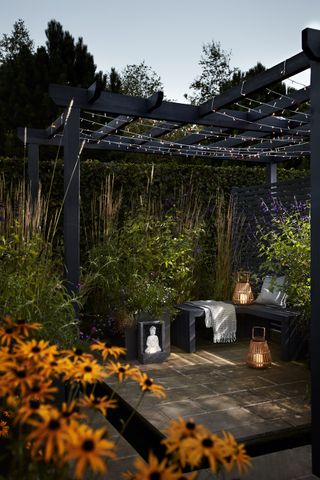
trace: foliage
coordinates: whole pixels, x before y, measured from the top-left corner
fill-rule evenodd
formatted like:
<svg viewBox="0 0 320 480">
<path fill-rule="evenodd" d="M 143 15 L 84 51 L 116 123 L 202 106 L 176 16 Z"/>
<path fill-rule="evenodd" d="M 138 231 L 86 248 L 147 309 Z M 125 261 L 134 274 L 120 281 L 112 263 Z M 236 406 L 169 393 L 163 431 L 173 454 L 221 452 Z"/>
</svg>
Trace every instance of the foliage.
<svg viewBox="0 0 320 480">
<path fill-rule="evenodd" d="M 46 44 L 46 50 L 48 61 L 48 75 L 49 81 L 62 84 L 68 84 L 74 86 L 81 86 L 88 87 L 94 80 L 99 79 L 105 86 L 105 80 L 101 72 L 96 73 L 96 68 L 93 57 L 89 52 L 81 37 L 76 42 L 72 36 L 68 31 L 64 31 L 62 25 L 55 20 L 51 20 L 48 24 L 46 31 L 45 31 L 47 39 Z"/>
<path fill-rule="evenodd" d="M 89 278 L 86 282 L 89 289 L 88 302 L 92 313 L 107 313 L 114 312 L 119 320 L 126 322 L 132 322 L 138 313 L 145 312 L 157 317 L 165 310 L 172 308 L 173 303 L 183 301 L 190 297 L 194 281 L 193 276 L 193 271 L 195 263 L 194 252 L 195 245 L 200 233 L 200 228 L 187 228 L 179 232 L 177 219 L 168 213 L 162 218 L 152 215 L 142 208 L 132 214 L 128 214 L 121 225 L 116 228 L 100 243 L 92 248 L 89 257 Z"/>
<path fill-rule="evenodd" d="M 39 190 L 38 197 L 34 203 L 31 202 L 30 192 L 25 189 L 24 184 L 20 184 L 16 186 L 8 185 L 1 178 L 0 183 L 0 197 L 1 211 L 0 224 L 0 302 L 2 311 L 8 311 L 20 318 L 33 319 L 43 325 L 42 334 L 47 338 L 54 339 L 61 344 L 72 344 L 77 333 L 74 308 L 77 300 L 69 295 L 63 283 L 62 261 L 55 251 L 55 257 L 52 252 L 52 246 L 48 239 L 52 237 L 51 223 L 48 214 L 48 203 Z"/>
<path fill-rule="evenodd" d="M 45 339 L 53 339 L 62 345 L 72 345 L 77 335 L 77 324 L 75 318 L 74 305 L 76 301 L 67 291 L 62 280 L 62 272 L 58 270 L 50 249 L 50 245 L 44 242 L 39 235 L 35 235 L 27 241 L 23 241 L 17 233 L 17 228 L 8 238 L 2 237 L 0 245 L 0 303 L 4 312 L 9 311 L 18 318 L 32 319 L 44 325 L 41 333 Z"/>
<path fill-rule="evenodd" d="M 34 46 L 33 42 L 30 38 L 29 32 L 26 27 L 22 19 L 18 19 L 13 25 L 13 29 L 10 35 L 4 33 L 0 42 L 0 63 L 5 61 L 12 60 L 23 48 L 27 48 L 28 50 L 33 51 Z"/>
<path fill-rule="evenodd" d="M 0 152 L 21 152 L 22 144 L 17 140 L 15 132 L 18 126 L 38 127 L 39 128 L 49 124 L 58 114 L 58 110 L 48 96 L 48 87 L 51 82 L 87 87 L 97 79 L 104 87 L 106 80 L 102 72 L 97 72 L 93 57 L 88 50 L 81 37 L 76 42 L 68 31 L 64 31 L 62 25 L 54 20 L 50 21 L 46 30 L 47 41 L 45 46 L 40 46 L 34 51 L 33 45 L 23 21 L 19 20 L 15 25 L 11 36 L 4 35 L 0 43 L 0 48 L 2 55 L 2 63 L 0 63 Z"/>
<path fill-rule="evenodd" d="M 1 479 L 12 480 L 60 479 L 65 480 L 91 478 L 107 474 L 109 461 L 117 457 L 117 444 L 140 405 L 145 395 L 154 395 L 158 400 L 166 396 L 164 388 L 136 367 L 117 361 L 120 355 L 126 353 L 124 349 L 97 341 L 89 346 L 91 351 L 86 352 L 78 348 L 63 350 L 53 343 L 35 340 L 31 335 L 39 329 L 39 324 L 22 320 L 17 321 L 7 315 L 0 319 L 0 405 Z M 240 473 L 247 472 L 251 462 L 243 444 L 238 444 L 233 435 L 225 432 L 220 437 L 200 424 L 180 418 L 171 421 L 163 441 L 165 453 L 160 462 L 151 451 L 147 464 L 138 459 L 135 463 L 136 473 L 127 472 L 123 477 L 130 478 L 165 478 L 169 480 L 177 480 L 183 477 L 183 469 L 187 464 L 192 468 L 198 468 L 204 460 L 208 461 L 212 475 L 224 470 L 230 472 L 236 470 Z M 107 419 L 110 411 L 119 408 L 114 389 L 111 397 L 105 394 L 104 383 L 109 377 L 113 377 L 119 382 L 133 381 L 137 386 L 140 394 L 135 408 L 125 415 L 122 428 L 116 441 L 110 439 L 102 415 Z M 87 424 L 94 417 L 100 416 L 101 428 L 92 428 Z M 194 471 L 190 478 L 195 478 L 199 475 Z M 64 392 L 65 400 L 60 398 Z M 120 411 L 119 416 L 125 413 Z"/>
<path fill-rule="evenodd" d="M 146 65 L 144 61 L 139 64 L 131 64 L 126 66 L 121 73 L 121 91 L 122 93 L 134 96 L 148 97 L 159 90 L 163 90 L 163 87 L 160 76 L 149 66 Z"/>
<path fill-rule="evenodd" d="M 244 222 L 244 216 L 237 217 L 235 200 L 231 195 L 228 199 L 223 192 L 218 192 L 216 200 L 214 216 L 215 240 L 214 273 L 213 285 L 212 289 L 213 293 L 212 298 L 219 300 L 230 300 L 232 296 L 232 291 L 234 284 L 233 271 L 233 267 L 236 263 L 236 259 L 239 249 L 238 249 L 241 238 L 241 232 Z"/>
<path fill-rule="evenodd" d="M 199 104 L 208 100 L 219 93 L 223 84 L 228 81 L 236 70 L 231 68 L 230 65 L 231 52 L 228 52 L 222 49 L 220 42 L 213 41 L 203 44 L 202 49 L 202 53 L 199 64 L 202 70 L 200 76 L 191 83 L 190 88 L 194 91 L 189 95 L 185 93 L 185 97 L 193 104 Z"/>
<path fill-rule="evenodd" d="M 267 230 L 260 227 L 259 236 L 260 255 L 263 261 L 261 268 L 266 272 L 274 273 L 276 275 L 285 274 L 285 282 L 284 287 L 287 294 L 289 303 L 300 310 L 302 318 L 307 326 L 310 319 L 311 300 L 310 295 L 310 211 L 308 203 L 301 205 L 296 203 L 290 208 L 285 208 L 276 201 L 272 209 L 271 229 L 269 225 Z"/>
<path fill-rule="evenodd" d="M 114 67 L 112 67 L 109 74 L 107 76 L 106 85 L 106 89 L 115 93 L 121 93 L 122 89 L 122 85 L 121 78 L 119 74 Z"/>
</svg>

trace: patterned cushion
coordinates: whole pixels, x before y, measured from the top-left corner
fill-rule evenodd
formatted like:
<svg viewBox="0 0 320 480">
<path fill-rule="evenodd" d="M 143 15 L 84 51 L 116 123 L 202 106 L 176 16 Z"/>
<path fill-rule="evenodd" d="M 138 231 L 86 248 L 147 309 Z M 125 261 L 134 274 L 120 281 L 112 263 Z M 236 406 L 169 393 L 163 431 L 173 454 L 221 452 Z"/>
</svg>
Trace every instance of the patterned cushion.
<svg viewBox="0 0 320 480">
<path fill-rule="evenodd" d="M 255 303 L 278 306 L 286 309 L 286 302 L 287 296 L 283 290 L 284 281 L 285 277 L 284 276 L 278 277 L 272 277 L 271 275 L 267 275 L 264 280 L 261 289 L 261 291 L 255 301 Z"/>
</svg>

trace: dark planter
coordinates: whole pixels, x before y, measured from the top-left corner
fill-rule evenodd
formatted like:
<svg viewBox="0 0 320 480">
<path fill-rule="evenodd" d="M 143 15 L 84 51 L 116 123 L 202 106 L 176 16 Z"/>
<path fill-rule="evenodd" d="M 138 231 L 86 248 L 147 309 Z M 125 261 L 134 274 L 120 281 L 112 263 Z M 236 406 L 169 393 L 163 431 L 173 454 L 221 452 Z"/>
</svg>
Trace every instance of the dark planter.
<svg viewBox="0 0 320 480">
<path fill-rule="evenodd" d="M 131 360 L 136 360 L 138 356 L 138 336 L 137 331 L 138 333 L 137 325 L 134 325 L 134 326 L 126 328 L 124 334 L 124 345 L 126 349 L 126 354 L 125 356 L 126 360 L 133 361 Z"/>
<path fill-rule="evenodd" d="M 152 316 L 145 314 L 139 316 L 138 323 L 138 358 L 141 363 L 159 363 L 165 361 L 170 354 L 170 315 L 165 312 L 160 320 L 152 318 Z M 157 346 L 158 350 L 152 353 L 148 352 L 148 339 L 150 336 L 150 330 L 153 326 L 155 336 L 157 337 Z"/>
</svg>

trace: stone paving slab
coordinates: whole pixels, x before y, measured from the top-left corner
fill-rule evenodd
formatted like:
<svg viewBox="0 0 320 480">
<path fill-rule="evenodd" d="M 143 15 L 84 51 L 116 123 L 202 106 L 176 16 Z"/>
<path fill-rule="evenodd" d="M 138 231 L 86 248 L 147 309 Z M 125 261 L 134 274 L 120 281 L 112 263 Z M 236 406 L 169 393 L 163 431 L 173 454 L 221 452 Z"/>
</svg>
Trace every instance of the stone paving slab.
<svg viewBox="0 0 320 480">
<path fill-rule="evenodd" d="M 279 358 L 279 347 L 270 343 L 273 361 L 271 368 L 266 370 L 257 370 L 248 368 L 245 363 L 248 341 L 236 344 L 221 345 L 205 343 L 195 354 L 189 354 L 174 348 L 168 360 L 160 364 L 137 364 L 141 370 L 147 372 L 155 381 L 165 386 L 167 395 L 165 399 L 159 399 L 147 394 L 138 410 L 151 423 L 162 432 L 167 427 L 171 418 L 182 417 L 191 418 L 218 433 L 227 430 L 231 432 L 238 438 L 284 429 L 291 426 L 302 425 L 310 422 L 309 390 L 310 371 L 303 362 L 282 362 Z M 292 454 L 292 450 L 254 459 L 254 472 L 244 478 L 259 480 L 269 479 L 276 480 L 304 480 L 316 478 L 311 475 L 311 463 L 309 449 L 295 449 L 299 455 Z M 110 480 L 121 478 L 120 472 L 129 468 L 137 454 L 131 446 L 124 445 L 124 452 L 119 460 L 111 462 Z M 116 391 L 132 406 L 136 405 L 140 394 L 139 389 L 135 383 L 118 384 L 113 381 Z M 294 462 L 296 473 L 288 463 L 287 471 L 281 467 L 283 456 L 284 462 Z M 277 477 L 277 468 L 280 473 Z"/>
<path fill-rule="evenodd" d="M 232 472 L 230 474 L 226 473 L 222 478 L 225 480 L 232 480 L 236 477 L 246 480 L 314 480 L 319 477 L 312 475 L 311 464 L 311 450 L 310 446 L 301 447 L 254 458 L 253 461 L 252 467 L 246 475 L 241 476 Z M 208 471 L 203 469 L 196 480 L 208 480 Z"/>
<path fill-rule="evenodd" d="M 310 372 L 305 364 L 297 362 L 282 362 L 279 358 L 279 349 L 277 345 L 270 345 L 274 362 L 269 370 L 257 370 L 248 368 L 243 360 L 248 347 L 247 342 L 238 342 L 237 344 L 215 345 L 208 343 L 194 354 L 188 354 L 173 348 L 173 353 L 165 363 L 138 365 L 140 369 L 147 372 L 157 382 L 165 387 L 167 395 L 165 400 L 146 395 L 138 411 L 157 427 L 161 425 L 161 431 L 166 427 L 164 421 L 179 416 L 201 420 L 207 427 L 216 431 L 231 428 L 242 437 L 253 434 L 250 424 L 261 424 L 260 432 L 271 431 L 264 425 L 271 422 L 281 428 L 310 422 L 310 412 L 308 394 Z M 117 386 L 117 392 L 134 407 L 137 402 L 140 393 L 137 385 L 129 383 Z"/>
</svg>

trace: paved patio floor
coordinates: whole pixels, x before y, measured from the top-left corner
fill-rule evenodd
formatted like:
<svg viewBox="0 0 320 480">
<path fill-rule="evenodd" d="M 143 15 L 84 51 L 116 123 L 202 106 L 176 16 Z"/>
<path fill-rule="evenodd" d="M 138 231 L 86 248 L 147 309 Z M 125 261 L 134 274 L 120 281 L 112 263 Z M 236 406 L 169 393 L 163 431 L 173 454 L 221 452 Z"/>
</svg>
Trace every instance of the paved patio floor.
<svg viewBox="0 0 320 480">
<path fill-rule="evenodd" d="M 233 344 L 213 344 L 206 338 L 199 339 L 196 353 L 188 354 L 173 347 L 169 359 L 161 364 L 138 364 L 140 368 L 165 387 L 167 395 L 165 399 L 161 400 L 147 394 L 138 410 L 150 422 L 158 429 L 163 432 L 173 418 L 180 416 L 193 419 L 218 433 L 224 430 L 230 431 L 238 438 L 279 430 L 292 426 L 310 424 L 309 386 L 309 369 L 304 362 L 284 362 L 279 359 L 279 348 L 277 344 L 269 343 L 273 361 L 270 369 L 260 370 L 248 368 L 245 362 L 249 341 L 238 341 Z M 275 480 L 311 479 L 311 461 L 310 446 L 254 458 L 254 468 L 250 475 L 244 478 L 255 479 L 273 478 Z M 137 454 L 127 442 L 122 439 L 120 448 L 122 457 L 111 463 L 110 478 L 121 478 L 119 472 L 127 469 Z M 135 383 L 113 384 L 117 392 L 129 403 L 135 407 L 140 393 Z"/>
</svg>

